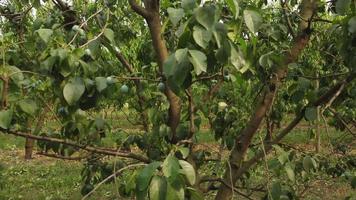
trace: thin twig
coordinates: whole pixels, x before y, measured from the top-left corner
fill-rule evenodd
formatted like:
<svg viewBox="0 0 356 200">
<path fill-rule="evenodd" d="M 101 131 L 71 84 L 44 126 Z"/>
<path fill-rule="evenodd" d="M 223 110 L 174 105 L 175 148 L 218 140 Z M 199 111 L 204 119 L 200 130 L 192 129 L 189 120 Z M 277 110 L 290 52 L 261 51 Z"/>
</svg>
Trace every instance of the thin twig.
<svg viewBox="0 0 356 200">
<path fill-rule="evenodd" d="M 9 73 L 9 77 L 13 76 L 17 74 L 22 73 L 32 74 L 40 76 L 45 77 L 44 75 L 34 72 L 30 71 L 18 71 L 14 72 L 10 74 Z"/>
<path fill-rule="evenodd" d="M 263 151 L 265 164 L 266 171 L 267 177 L 266 176 L 267 180 L 267 188 L 266 186 L 269 196 L 272 197 L 271 192 L 269 186 L 270 188 L 269 171 L 267 159 L 267 155 L 263 140 L 261 135 L 260 134 L 261 146 Z"/>
<path fill-rule="evenodd" d="M 81 28 L 92 18 L 101 12 L 103 9 L 99 9 L 99 10 L 90 16 L 82 23 L 80 24 L 79 28 Z M 74 35 L 72 39 L 68 44 L 68 46 L 72 43 L 73 43 L 77 36 L 79 35 L 79 31 L 77 31 L 75 35 Z M 71 23 L 73 23 L 72 21 Z"/>
<path fill-rule="evenodd" d="M 85 200 L 86 199 L 95 191 L 103 184 L 108 181 L 112 178 L 115 177 L 123 171 L 130 168 L 142 166 L 143 166 L 147 165 L 145 164 L 139 163 L 141 164 L 137 164 L 129 165 L 120 169 L 111 175 L 106 178 L 102 181 L 96 185 L 96 187 L 83 197 L 82 200 Z"/>
<path fill-rule="evenodd" d="M 193 81 L 192 80 L 192 84 L 196 82 L 202 81 L 205 80 L 210 80 L 218 77 L 222 77 L 224 76 L 220 73 L 218 73 L 208 76 L 204 77 L 200 77 Z"/>
<path fill-rule="evenodd" d="M 348 132 L 354 136 L 356 136 L 356 133 L 355 133 L 349 128 L 347 123 L 346 122 L 341 115 L 334 110 L 335 109 L 329 108 L 327 109 L 330 110 L 336 118 L 338 118 L 348 131 Z"/>
<path fill-rule="evenodd" d="M 250 200 L 254 200 L 251 197 L 237 190 L 237 188 L 238 187 L 232 186 L 224 181 L 223 179 L 219 178 L 203 178 L 200 182 L 200 183 L 209 182 L 219 182 L 229 188 L 235 190 L 233 191 L 240 195 Z M 253 188 L 249 188 L 249 189 L 254 190 Z M 247 189 L 245 188 L 239 188 L 242 189 Z M 260 189 L 259 191 L 262 192 Z M 259 190 L 255 190 L 257 191 Z"/>
<path fill-rule="evenodd" d="M 110 16 L 110 12 L 108 12 L 107 16 L 107 20 L 104 26 L 99 34 L 93 38 L 89 40 L 84 44 L 79 47 L 82 48 L 94 41 L 101 37 L 104 33 L 106 29 L 106 28 L 108 25 L 109 18 Z"/>
<path fill-rule="evenodd" d="M 155 82 L 161 82 L 161 80 L 159 79 L 155 80 L 157 79 L 152 79 L 141 77 L 124 77 L 112 76 L 117 79 L 128 80 L 134 80 L 132 81 L 141 80 L 145 80 Z"/>
<path fill-rule="evenodd" d="M 285 9 L 284 8 L 286 8 L 286 5 L 287 1 L 280 0 L 280 3 L 282 7 L 283 8 L 282 10 L 283 14 L 284 17 L 287 23 L 287 26 L 289 31 L 293 38 L 297 37 L 296 36 L 293 30 L 292 24 L 289 17 L 288 18 L 287 9 Z"/>
<path fill-rule="evenodd" d="M 56 158 L 66 160 L 73 160 L 78 161 L 88 158 L 89 155 L 76 157 L 65 156 L 57 154 L 53 154 L 42 152 L 37 152 L 36 154 L 43 156 L 54 158 Z"/>
</svg>

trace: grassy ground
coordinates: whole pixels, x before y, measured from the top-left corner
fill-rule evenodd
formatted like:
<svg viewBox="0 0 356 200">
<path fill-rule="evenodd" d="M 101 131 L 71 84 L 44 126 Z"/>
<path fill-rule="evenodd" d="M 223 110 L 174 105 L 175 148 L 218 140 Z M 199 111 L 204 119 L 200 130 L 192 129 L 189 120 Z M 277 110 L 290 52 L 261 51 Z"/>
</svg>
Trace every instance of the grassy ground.
<svg viewBox="0 0 356 200">
<path fill-rule="evenodd" d="M 11 136 L 6 136 L 0 133 L 0 163 L 3 169 L 0 172 L 0 200 L 74 200 L 81 199 L 80 189 L 82 184 L 81 177 L 82 163 L 75 161 L 66 161 L 35 155 L 34 159 L 30 161 L 26 161 L 23 159 L 24 155 L 22 149 L 24 145 L 24 139 Z M 106 185 L 99 189 L 90 199 L 114 199 L 115 193 L 115 189 L 113 185 Z"/>
<path fill-rule="evenodd" d="M 0 132 L 0 166 L 0 195 L 0 200 L 54 200 L 81 199 L 80 191 L 82 182 L 81 175 L 82 163 L 75 161 L 64 161 L 35 155 L 35 159 L 26 162 L 23 158 L 24 139 L 11 136 L 6 136 Z M 356 200 L 356 193 L 352 191 L 348 183 L 342 179 L 334 179 L 336 180 L 319 181 L 313 182 L 304 199 L 309 199 L 311 200 L 318 199 L 322 200 L 327 199 L 343 199 L 347 196 L 354 195 Z M 283 142 L 295 145 L 304 145 L 303 148 L 308 148 L 313 152 L 313 141 L 309 138 L 306 130 L 302 128 L 294 130 Z M 115 185 L 106 185 L 97 190 L 90 199 L 106 200 L 113 199 L 117 199 Z M 213 142 L 215 137 L 208 131 L 202 131 L 197 134 L 198 141 L 209 147 L 218 148 Z M 328 141 L 333 140 L 340 137 L 341 133 L 333 131 L 329 137 L 323 136 L 323 146 L 327 146 Z M 116 138 L 111 136 L 103 142 L 107 146 L 112 146 Z"/>
</svg>

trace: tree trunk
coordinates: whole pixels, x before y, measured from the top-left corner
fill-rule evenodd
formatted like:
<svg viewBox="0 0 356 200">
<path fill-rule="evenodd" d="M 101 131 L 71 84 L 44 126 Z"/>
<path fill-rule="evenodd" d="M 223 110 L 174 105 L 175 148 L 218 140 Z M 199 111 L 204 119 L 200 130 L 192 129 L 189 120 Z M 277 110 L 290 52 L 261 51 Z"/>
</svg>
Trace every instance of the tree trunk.
<svg viewBox="0 0 356 200">
<path fill-rule="evenodd" d="M 285 57 L 283 64 L 273 73 L 268 85 L 265 89 L 260 101 L 255 110 L 254 113 L 244 129 L 243 129 L 240 137 L 236 138 L 234 147 L 230 155 L 229 162 L 226 167 L 225 174 L 223 178 L 224 182 L 233 186 L 241 176 L 237 173 L 243 165 L 244 157 L 253 138 L 261 124 L 262 121 L 268 111 L 271 107 L 277 91 L 281 82 L 285 78 L 288 69 L 288 65 L 296 60 L 309 41 L 310 31 L 310 24 L 317 4 L 316 0 L 303 0 L 301 7 L 301 18 L 307 20 L 302 20 L 299 27 L 300 31 L 299 35 L 295 38 L 294 43 L 290 50 Z M 221 184 L 215 199 L 218 200 L 228 200 L 232 198 L 233 194 L 232 189 L 224 184 Z"/>
<path fill-rule="evenodd" d="M 320 127 L 320 106 L 317 106 L 317 118 L 315 124 L 316 136 L 315 147 L 316 153 L 319 153 L 321 148 L 321 144 Z M 315 81 L 315 89 L 316 91 L 314 92 L 318 92 L 319 88 L 319 78 L 318 80 L 319 75 L 317 73 L 316 75 L 317 79 Z"/>
<path fill-rule="evenodd" d="M 9 78 L 7 77 L 1 77 L 2 82 L 3 80 L 2 96 L 1 107 L 2 109 L 6 109 L 8 105 L 7 106 L 8 102 L 7 103 L 8 96 L 9 82 Z"/>
<path fill-rule="evenodd" d="M 25 159 L 28 160 L 32 159 L 33 148 L 34 144 L 34 140 L 29 138 L 26 138 L 25 149 Z"/>
<path fill-rule="evenodd" d="M 168 56 L 168 50 L 166 46 L 165 42 L 161 35 L 161 20 L 159 15 L 159 11 L 152 13 L 152 18 L 146 19 L 150 30 L 153 46 L 155 50 L 157 57 L 160 72 L 163 77 L 163 65 Z M 166 86 L 165 95 L 166 95 L 170 105 L 169 110 L 169 115 L 168 124 L 171 129 L 172 133 L 172 143 L 178 142 L 176 140 L 176 129 L 180 122 L 181 104 L 180 98 L 168 87 L 168 83 L 166 80 Z"/>
<path fill-rule="evenodd" d="M 26 137 L 25 150 L 25 159 L 27 160 L 32 159 L 33 149 L 35 141 L 35 140 L 31 139 L 33 138 Z M 34 136 L 35 135 L 39 135 L 38 134 L 41 130 L 44 123 L 44 121 L 46 114 L 48 110 L 48 107 L 46 107 L 40 114 L 39 119 L 38 117 L 36 125 L 33 131 Z"/>
</svg>

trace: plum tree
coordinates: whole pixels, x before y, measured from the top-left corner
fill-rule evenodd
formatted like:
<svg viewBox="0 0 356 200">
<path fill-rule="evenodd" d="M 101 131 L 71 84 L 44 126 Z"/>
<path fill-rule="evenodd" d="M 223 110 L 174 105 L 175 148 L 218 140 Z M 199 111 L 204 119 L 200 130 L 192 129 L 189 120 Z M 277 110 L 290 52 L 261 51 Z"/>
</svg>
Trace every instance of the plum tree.
<svg viewBox="0 0 356 200">
<path fill-rule="evenodd" d="M 329 13 L 327 3 L 315 0 L 281 1 L 223 1 L 167 0 L 87 1 L 81 0 L 65 2 L 61 0 L 45 1 L 33 0 L 29 2 L 19 1 L 1 3 L 0 38 L 2 44 L 0 52 L 0 92 L 1 96 L 0 127 L 2 132 L 41 141 L 38 146 L 61 157 L 72 156 L 73 151 L 87 151 L 93 159 L 89 159 L 84 163 L 82 193 L 86 195 L 108 178 L 110 161 L 100 158 L 100 154 L 122 159 L 120 170 L 132 170 L 131 175 L 123 174 L 119 189 L 121 195 L 129 198 L 134 196 L 138 199 L 205 199 L 204 193 L 212 192 L 218 200 L 231 199 L 235 194 L 246 197 L 249 184 L 255 184 L 251 179 L 251 174 L 260 175 L 255 167 L 262 167 L 266 153 L 274 152 L 279 159 L 270 159 L 267 164 L 273 174 L 273 182 L 263 182 L 264 188 L 252 192 L 264 192 L 267 199 L 289 198 L 295 194 L 299 184 L 306 183 L 317 169 L 317 159 L 313 156 L 292 153 L 279 143 L 303 120 L 310 124 L 317 124 L 320 115 L 325 121 L 353 134 L 351 126 L 355 118 L 355 89 L 356 40 L 355 5 L 348 0 L 337 0 L 334 14 Z M 45 116 L 53 118 L 58 122 L 57 132 L 28 132 L 30 120 L 40 119 L 44 107 L 58 108 L 57 112 L 44 112 Z M 201 149 L 199 134 L 207 127 L 213 135 L 214 144 L 219 144 L 221 151 L 230 151 L 229 157 L 218 154 L 211 148 Z M 128 134 L 111 119 L 113 113 L 122 113 L 135 127 L 135 133 Z M 118 149 L 110 149 L 100 146 L 105 137 L 110 134 L 119 136 L 115 142 Z M 128 102 L 131 108 L 124 108 Z M 34 105 L 40 105 L 37 112 Z"/>
</svg>

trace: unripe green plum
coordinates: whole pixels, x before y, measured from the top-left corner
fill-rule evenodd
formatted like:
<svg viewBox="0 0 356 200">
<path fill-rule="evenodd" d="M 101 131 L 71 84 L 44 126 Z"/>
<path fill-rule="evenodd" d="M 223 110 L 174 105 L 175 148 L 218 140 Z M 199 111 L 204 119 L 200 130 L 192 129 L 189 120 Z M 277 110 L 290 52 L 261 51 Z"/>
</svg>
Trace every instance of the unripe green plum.
<svg viewBox="0 0 356 200">
<path fill-rule="evenodd" d="M 74 25 L 72 28 L 73 31 L 77 31 L 81 28 L 77 25 Z"/>
<path fill-rule="evenodd" d="M 219 101 L 218 106 L 219 111 L 223 111 L 228 105 L 224 102 L 220 102 Z"/>
<path fill-rule="evenodd" d="M 159 91 L 164 92 L 166 88 L 165 84 L 162 82 L 161 81 L 158 85 L 158 87 Z"/>
<path fill-rule="evenodd" d="M 58 109 L 58 113 L 63 116 L 68 114 L 68 111 L 65 107 L 61 107 Z"/>
<path fill-rule="evenodd" d="M 128 86 L 124 84 L 124 85 L 121 86 L 120 91 L 123 93 L 128 93 L 129 91 L 129 87 Z"/>
<path fill-rule="evenodd" d="M 106 78 L 107 82 L 107 84 L 111 84 L 115 83 L 115 78 L 114 78 L 110 76 Z"/>
<path fill-rule="evenodd" d="M 85 54 L 87 55 L 91 55 L 91 50 L 89 49 L 85 49 Z"/>
</svg>

